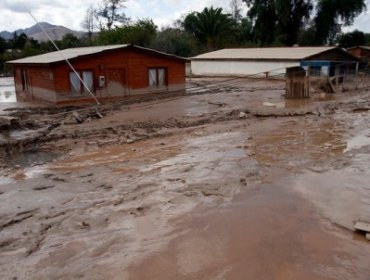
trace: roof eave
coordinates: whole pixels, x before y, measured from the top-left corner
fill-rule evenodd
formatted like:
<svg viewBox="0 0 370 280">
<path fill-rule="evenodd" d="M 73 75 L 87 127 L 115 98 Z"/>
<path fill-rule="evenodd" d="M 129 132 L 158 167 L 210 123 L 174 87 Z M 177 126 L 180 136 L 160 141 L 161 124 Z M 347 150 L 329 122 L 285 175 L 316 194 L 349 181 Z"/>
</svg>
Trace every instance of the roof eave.
<svg viewBox="0 0 370 280">
<path fill-rule="evenodd" d="M 302 60 L 301 58 L 294 58 L 296 59 L 288 58 L 290 59 L 286 58 L 191 58 L 191 61 L 263 61 L 270 62 L 268 61 L 285 62 L 298 62 Z"/>
<path fill-rule="evenodd" d="M 328 52 L 335 50 L 339 50 L 341 52 L 345 55 L 352 58 L 353 60 L 358 61 L 359 59 L 347 51 L 342 48 L 338 47 L 334 47 L 329 49 L 328 49 L 317 53 L 303 58 L 302 60 L 306 60 L 310 59 L 315 56 L 327 53 Z"/>
<path fill-rule="evenodd" d="M 141 50 L 150 53 L 159 55 L 166 58 L 175 60 L 183 62 L 189 62 L 190 60 L 186 58 L 181 57 L 165 53 L 155 50 L 137 46 L 131 44 L 131 45 L 127 44 L 116 48 L 107 49 L 98 51 L 93 53 L 84 54 L 75 56 L 75 57 L 68 58 L 68 61 L 73 61 L 86 58 L 86 57 L 104 54 L 117 51 L 117 50 L 128 49 L 132 49 Z M 44 66 L 48 66 L 57 64 L 65 62 L 65 60 L 62 56 L 60 60 L 42 63 L 43 62 L 17 62 L 17 60 L 15 60 L 7 62 L 11 65 L 19 65 L 38 66 L 42 65 Z"/>
</svg>

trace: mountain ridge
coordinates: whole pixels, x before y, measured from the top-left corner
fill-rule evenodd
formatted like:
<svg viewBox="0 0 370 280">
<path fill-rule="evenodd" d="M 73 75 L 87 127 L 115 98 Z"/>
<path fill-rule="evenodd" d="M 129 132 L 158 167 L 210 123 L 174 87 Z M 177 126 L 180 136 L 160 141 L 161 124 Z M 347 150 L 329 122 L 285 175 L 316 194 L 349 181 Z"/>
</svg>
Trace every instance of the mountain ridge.
<svg viewBox="0 0 370 280">
<path fill-rule="evenodd" d="M 5 30 L 0 32 L 0 37 L 6 40 L 13 38 L 13 34 L 15 31 L 17 35 L 24 33 L 29 37 L 34 39 L 40 42 L 46 41 L 49 39 L 47 37 L 40 28 L 38 24 L 32 26 L 24 29 L 20 29 L 10 32 Z M 47 22 L 40 22 L 40 24 L 45 30 L 48 34 L 53 40 L 61 40 L 63 36 L 69 33 L 73 34 L 77 37 L 82 37 L 85 33 L 81 31 L 72 30 L 61 25 L 57 25 L 51 24 Z"/>
</svg>

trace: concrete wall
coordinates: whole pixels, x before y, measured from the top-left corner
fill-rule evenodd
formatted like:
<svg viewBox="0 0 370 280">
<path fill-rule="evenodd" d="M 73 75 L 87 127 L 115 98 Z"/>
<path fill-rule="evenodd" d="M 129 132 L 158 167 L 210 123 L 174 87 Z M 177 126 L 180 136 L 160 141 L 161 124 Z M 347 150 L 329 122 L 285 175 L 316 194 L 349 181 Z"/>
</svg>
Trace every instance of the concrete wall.
<svg viewBox="0 0 370 280">
<path fill-rule="evenodd" d="M 191 70 L 193 75 L 198 76 L 240 76 L 251 75 L 261 73 L 261 76 L 264 75 L 263 72 L 271 71 L 271 75 L 285 74 L 286 68 L 300 65 L 300 62 L 281 62 L 249 61 L 218 61 L 214 60 L 210 61 L 195 61 L 195 60 L 191 62 Z"/>
</svg>

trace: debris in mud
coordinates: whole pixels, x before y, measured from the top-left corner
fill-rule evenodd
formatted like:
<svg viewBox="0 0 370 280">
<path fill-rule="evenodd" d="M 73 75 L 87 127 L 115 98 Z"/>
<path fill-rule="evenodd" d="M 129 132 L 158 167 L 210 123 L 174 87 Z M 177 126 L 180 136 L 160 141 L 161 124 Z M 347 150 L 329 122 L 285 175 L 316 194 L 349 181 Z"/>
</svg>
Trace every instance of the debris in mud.
<svg viewBox="0 0 370 280">
<path fill-rule="evenodd" d="M 222 196 L 221 194 L 214 192 L 210 192 L 203 190 L 200 192 L 204 195 L 203 196 L 207 197 L 212 196 Z"/>
<path fill-rule="evenodd" d="M 3 241 L 0 242 L 0 248 L 3 249 L 10 246 L 18 240 L 19 239 L 12 238 L 8 238 L 10 239 L 7 239 Z"/>
<path fill-rule="evenodd" d="M 65 182 L 66 180 L 62 178 L 56 177 L 52 179 L 53 181 L 60 182 Z"/>
<path fill-rule="evenodd" d="M 18 128 L 20 124 L 19 119 L 20 118 L 9 116 L 0 116 L 0 128 L 5 128 L 9 129 L 12 128 Z"/>
<path fill-rule="evenodd" d="M 336 91 L 331 80 L 331 79 L 328 78 L 319 85 L 319 89 L 320 89 L 327 93 L 336 93 Z"/>
<path fill-rule="evenodd" d="M 44 186 L 34 187 L 33 190 L 40 191 L 40 190 L 44 190 L 56 187 L 53 185 L 49 185 L 51 186 Z"/>
<path fill-rule="evenodd" d="M 90 230 L 91 228 L 90 224 L 84 221 L 81 223 L 81 227 L 82 229 L 86 229 Z"/>
<path fill-rule="evenodd" d="M 244 112 L 240 112 L 239 114 L 239 118 L 243 119 L 246 118 L 247 114 Z"/>
<path fill-rule="evenodd" d="M 10 226 L 23 222 L 25 220 L 30 218 L 34 216 L 34 214 L 30 214 L 25 216 L 24 216 L 20 218 L 16 218 L 12 219 L 8 222 L 4 224 L 0 225 L 0 231 Z"/>
<path fill-rule="evenodd" d="M 354 226 L 354 228 L 358 231 L 370 233 L 370 224 L 365 222 L 357 221 Z"/>
<path fill-rule="evenodd" d="M 142 206 L 140 206 L 136 208 L 129 211 L 129 214 L 134 216 L 137 217 L 141 216 L 143 215 L 145 210 L 149 208 L 148 207 L 146 208 Z"/>
<path fill-rule="evenodd" d="M 82 175 L 78 178 L 84 178 L 93 176 L 93 173 L 88 173 L 90 174 Z"/>
<path fill-rule="evenodd" d="M 26 257 L 30 256 L 31 255 L 37 251 L 40 250 L 41 246 L 44 241 L 46 237 L 46 233 L 53 227 L 53 224 L 41 224 L 41 227 L 38 235 L 35 241 L 36 242 L 31 243 L 31 247 L 26 251 L 25 256 Z"/>
<path fill-rule="evenodd" d="M 370 109 L 370 108 L 356 108 L 352 110 L 353 113 L 357 113 L 368 112 Z"/>
<path fill-rule="evenodd" d="M 104 184 L 101 185 L 96 188 L 100 188 L 106 190 L 110 190 L 114 188 L 110 185 Z"/>
<path fill-rule="evenodd" d="M 85 120 L 78 112 L 74 111 L 72 114 L 77 122 L 78 123 L 80 124 L 84 122 Z"/>
<path fill-rule="evenodd" d="M 214 105 L 218 106 L 223 107 L 227 105 L 226 103 L 216 102 L 208 102 L 208 104 L 213 105 Z"/>
<path fill-rule="evenodd" d="M 241 177 L 240 182 L 242 185 L 247 186 L 247 182 L 245 178 L 242 178 Z"/>
</svg>

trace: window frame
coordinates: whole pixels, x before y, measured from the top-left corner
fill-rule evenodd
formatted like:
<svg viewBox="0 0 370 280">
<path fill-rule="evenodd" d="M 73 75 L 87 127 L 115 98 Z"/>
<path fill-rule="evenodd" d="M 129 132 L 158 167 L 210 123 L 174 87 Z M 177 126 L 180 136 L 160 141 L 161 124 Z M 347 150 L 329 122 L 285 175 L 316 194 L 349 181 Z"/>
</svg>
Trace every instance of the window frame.
<svg viewBox="0 0 370 280">
<path fill-rule="evenodd" d="M 168 69 L 167 67 L 159 66 L 157 67 L 148 67 L 148 69 L 147 73 L 148 77 L 147 82 L 148 80 L 148 86 L 151 88 L 155 88 L 168 87 Z M 160 85 L 159 84 L 159 79 L 160 75 L 159 74 L 160 70 L 164 70 L 164 84 Z M 150 80 L 151 77 L 150 72 L 151 70 L 155 70 L 155 85 L 151 85 Z"/>
<path fill-rule="evenodd" d="M 77 74 L 73 71 L 70 71 L 68 76 L 70 92 L 73 95 L 78 95 L 89 94 L 87 90 L 85 88 L 83 84 L 80 79 L 78 79 L 80 86 L 79 91 L 73 91 L 73 89 L 71 79 L 71 74 Z M 78 69 L 76 71 L 81 79 L 88 85 L 84 78 L 84 72 L 86 72 L 91 73 L 92 81 L 91 87 L 90 89 L 92 93 L 95 93 L 95 74 L 93 70 L 91 69 Z"/>
</svg>

